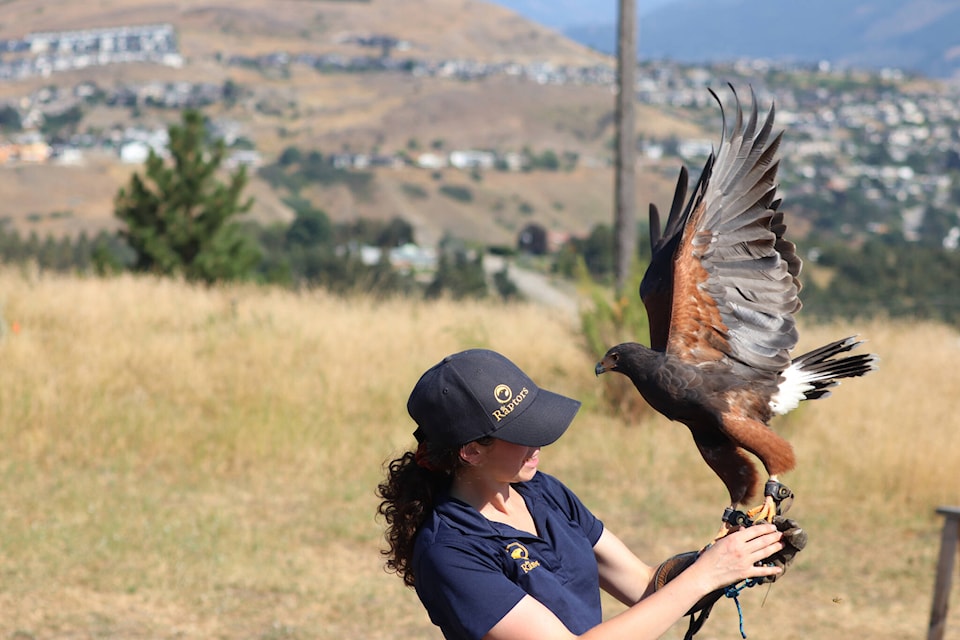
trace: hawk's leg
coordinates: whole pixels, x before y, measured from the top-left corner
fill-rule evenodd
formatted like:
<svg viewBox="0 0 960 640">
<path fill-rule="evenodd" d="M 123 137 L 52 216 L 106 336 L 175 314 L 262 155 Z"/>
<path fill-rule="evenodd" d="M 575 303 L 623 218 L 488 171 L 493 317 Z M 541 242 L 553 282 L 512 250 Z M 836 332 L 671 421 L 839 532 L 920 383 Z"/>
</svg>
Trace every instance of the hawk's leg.
<svg viewBox="0 0 960 640">
<path fill-rule="evenodd" d="M 764 488 L 764 503 L 745 512 L 738 510 L 733 506 L 727 507 L 723 514 L 720 528 L 708 547 L 735 529 L 751 526 L 759 521 L 773 522 L 774 517 L 782 515 L 788 511 L 794 499 L 794 494 L 787 486 L 779 482 L 775 476 L 771 476 Z"/>
<path fill-rule="evenodd" d="M 766 483 L 764 489 L 764 503 L 747 511 L 746 514 L 752 523 L 761 520 L 772 522 L 774 517 L 785 513 L 791 506 L 794 496 L 793 492 L 785 485 L 779 482 L 776 476 L 772 475 Z"/>
<path fill-rule="evenodd" d="M 742 511 L 736 510 L 734 506 L 727 506 L 724 511 L 720 528 L 712 540 L 708 547 L 729 533 L 739 528 L 752 525 L 753 521 Z"/>
</svg>

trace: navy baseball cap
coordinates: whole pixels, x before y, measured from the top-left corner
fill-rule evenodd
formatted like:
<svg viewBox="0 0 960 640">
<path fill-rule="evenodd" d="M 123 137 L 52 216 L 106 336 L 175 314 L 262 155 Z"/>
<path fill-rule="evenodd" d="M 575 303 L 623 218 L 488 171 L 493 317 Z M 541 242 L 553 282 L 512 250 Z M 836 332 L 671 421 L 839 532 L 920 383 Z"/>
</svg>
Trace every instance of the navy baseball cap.
<svg viewBox="0 0 960 640">
<path fill-rule="evenodd" d="M 582 404 L 578 401 L 540 388 L 515 364 L 497 352 L 484 349 L 471 349 L 448 356 L 425 372 L 414 387 L 407 404 L 408 413 L 419 426 L 414 433 L 418 442 L 428 441 L 445 446 L 459 446 L 486 436 L 525 446 L 546 446 L 557 440 L 567 429 Z"/>
</svg>

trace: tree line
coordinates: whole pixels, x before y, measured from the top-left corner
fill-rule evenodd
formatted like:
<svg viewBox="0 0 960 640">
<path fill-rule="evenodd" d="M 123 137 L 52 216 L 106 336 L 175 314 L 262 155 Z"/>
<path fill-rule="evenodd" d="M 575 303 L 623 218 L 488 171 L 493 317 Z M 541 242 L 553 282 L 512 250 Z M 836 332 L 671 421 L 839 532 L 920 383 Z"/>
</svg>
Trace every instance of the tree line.
<svg viewBox="0 0 960 640">
<path fill-rule="evenodd" d="M 801 276 L 802 286 L 803 318 L 819 321 L 862 319 L 882 317 L 939 321 L 960 327 L 960 250 L 945 248 L 942 244 L 908 241 L 900 232 L 868 235 L 858 244 L 812 236 L 803 241 L 800 248 L 805 262 Z M 572 239 L 555 257 L 554 270 L 567 277 L 574 278 L 581 264 L 593 281 L 612 285 L 614 269 L 612 257 L 613 231 L 609 225 L 596 225 L 586 237 Z M 649 232 L 643 224 L 637 235 L 637 269 L 642 270 L 650 261 Z"/>
</svg>

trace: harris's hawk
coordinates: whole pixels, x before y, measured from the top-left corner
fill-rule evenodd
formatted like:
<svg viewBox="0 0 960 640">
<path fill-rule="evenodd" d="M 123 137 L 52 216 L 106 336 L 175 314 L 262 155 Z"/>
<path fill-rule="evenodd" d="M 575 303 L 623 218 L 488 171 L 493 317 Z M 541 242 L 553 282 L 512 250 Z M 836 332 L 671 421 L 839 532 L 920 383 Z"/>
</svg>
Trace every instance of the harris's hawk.
<svg viewBox="0 0 960 640">
<path fill-rule="evenodd" d="M 728 132 L 721 100 L 711 91 L 720 106 L 723 128 L 719 150 L 710 155 L 688 199 L 688 171 L 682 167 L 667 222 L 662 231 L 657 207 L 650 206 L 651 261 L 639 290 L 649 318 L 651 347 L 628 342 L 611 347 L 596 367 L 596 374 L 612 371 L 627 375 L 651 407 L 689 428 L 699 452 L 729 490 L 730 506 L 724 515 L 730 525 L 730 513 L 746 516 L 739 523 L 773 519 L 780 511 L 780 499 L 792 495 L 777 478 L 796 466 L 791 444 L 768 426 L 772 416 L 794 410 L 801 401 L 827 397 L 840 378 L 861 376 L 878 366 L 873 354 L 843 355 L 861 344 L 854 336 L 842 339 L 792 359 L 790 353 L 799 341 L 794 315 L 802 306 L 799 298 L 801 261 L 792 242 L 787 241 L 777 179 L 782 131 L 773 135 L 774 106 L 760 122 L 756 97 L 751 90 L 752 108 L 747 117 L 736 95 L 736 121 Z M 768 476 L 763 503 L 743 513 L 737 508 L 759 488 L 759 473 L 750 454 L 760 459 Z"/>
</svg>

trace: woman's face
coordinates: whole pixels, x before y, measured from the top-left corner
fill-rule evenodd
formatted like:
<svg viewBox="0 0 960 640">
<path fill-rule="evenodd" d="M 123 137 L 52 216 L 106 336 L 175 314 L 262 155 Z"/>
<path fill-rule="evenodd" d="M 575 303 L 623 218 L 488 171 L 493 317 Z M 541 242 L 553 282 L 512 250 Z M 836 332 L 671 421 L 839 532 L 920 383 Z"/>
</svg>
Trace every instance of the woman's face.
<svg viewBox="0 0 960 640">
<path fill-rule="evenodd" d="M 507 483 L 528 481 L 536 474 L 539 457 L 540 447 L 530 447 L 511 443 L 495 438 L 492 443 L 483 447 L 479 463 L 483 470 L 488 473 L 493 480 Z"/>
</svg>

